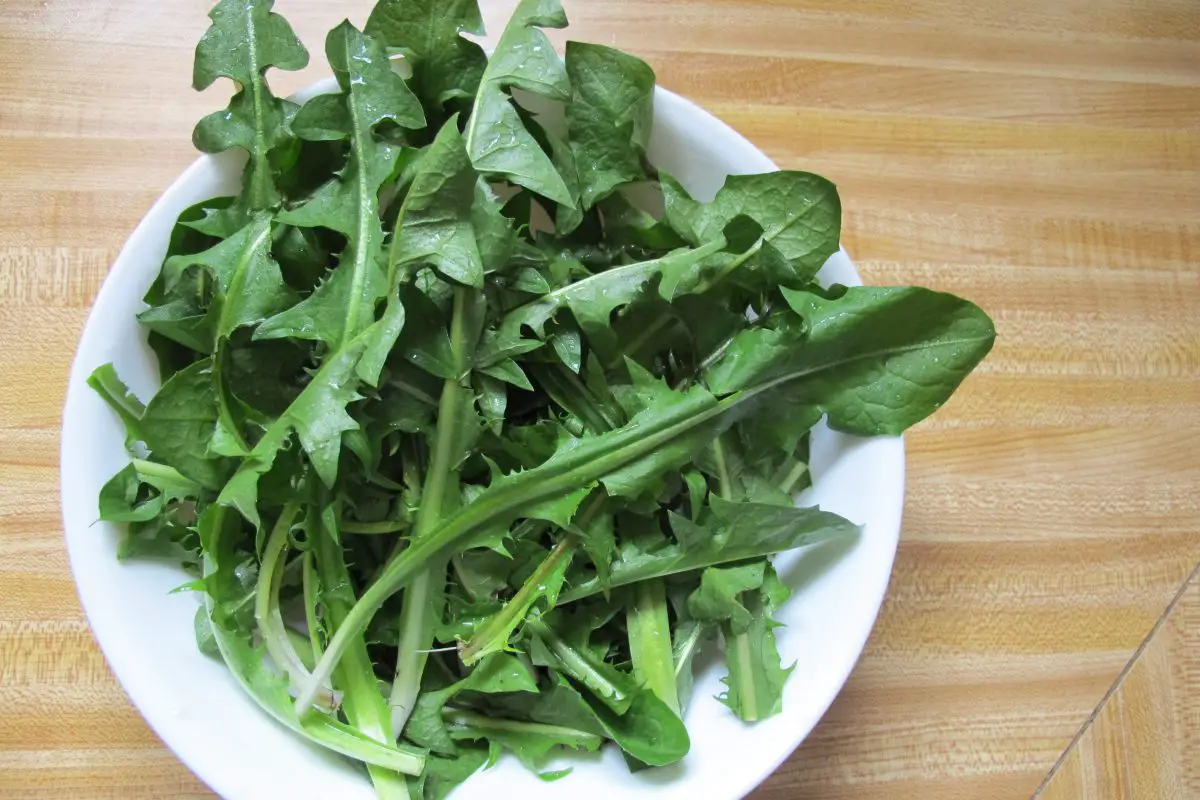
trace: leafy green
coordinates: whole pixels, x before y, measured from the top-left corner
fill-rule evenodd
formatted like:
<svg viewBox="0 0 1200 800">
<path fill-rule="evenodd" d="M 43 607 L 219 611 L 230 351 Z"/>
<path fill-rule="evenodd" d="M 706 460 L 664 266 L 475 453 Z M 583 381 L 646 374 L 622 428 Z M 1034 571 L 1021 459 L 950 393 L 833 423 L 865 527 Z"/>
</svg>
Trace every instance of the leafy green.
<svg viewBox="0 0 1200 800">
<path fill-rule="evenodd" d="M 715 392 L 730 391 L 750 380 L 761 381 L 803 375 L 783 396 L 793 412 L 826 413 L 832 428 L 861 435 L 898 434 L 935 411 L 990 349 L 995 336 L 994 325 L 978 307 L 954 296 L 919 288 L 851 287 L 838 299 L 828 300 L 815 293 L 783 291 L 789 304 L 804 322 L 781 329 L 753 329 L 736 335 L 726 355 L 706 373 L 706 381 Z"/>
<path fill-rule="evenodd" d="M 322 746 L 369 764 L 410 774 L 420 774 L 424 759 L 418 752 L 374 739 L 358 729 L 339 722 L 331 716 L 323 714 L 301 717 L 295 713 L 288 694 L 286 681 L 276 676 L 264 660 L 264 651 L 253 646 L 250 631 L 235 624 L 231 616 L 217 613 L 218 605 L 228 602 L 231 591 L 236 597 L 237 579 L 228 560 L 234 555 L 233 542 L 237 519 L 219 506 L 211 506 L 198 524 L 205 552 L 205 581 L 208 593 L 207 604 L 212 633 L 223 658 L 245 690 L 275 719 Z"/>
<path fill-rule="evenodd" d="M 756 289 L 765 286 L 781 285 L 791 288 L 802 288 L 839 247 L 840 225 L 840 202 L 834 185 L 820 176 L 797 171 L 780 171 L 762 174 L 729 176 L 710 205 L 697 203 L 670 176 L 663 176 L 662 182 L 666 198 L 666 218 L 673 228 L 694 245 L 711 240 L 736 218 L 743 215 L 750 217 L 761 227 L 763 247 L 750 264 L 749 284 Z M 728 263 L 713 262 L 718 275 L 733 269 Z"/>
<path fill-rule="evenodd" d="M 388 256 L 389 272 L 393 274 L 402 267 L 418 264 L 431 266 L 448 280 L 477 288 L 483 285 L 483 265 L 474 225 L 474 217 L 477 177 L 467 157 L 455 117 L 447 122 L 417 164 L 415 176 L 402 205 Z"/>
<path fill-rule="evenodd" d="M 311 138 L 349 138 L 350 158 L 344 171 L 318 189 L 303 205 L 279 214 L 280 221 L 301 227 L 325 227 L 347 236 L 347 244 L 336 267 L 310 296 L 259 326 L 256 338 L 288 337 L 319 340 L 336 350 L 372 324 L 374 304 L 386 295 L 389 287 L 379 256 L 383 240 L 378 194 L 399 155 L 399 148 L 375 137 L 372 130 L 387 119 L 406 127 L 424 127 L 424 115 L 417 100 L 392 68 L 381 45 L 357 30 L 347 21 L 331 31 L 326 41 L 326 55 L 342 90 L 341 94 L 317 96 L 298 112 L 295 125 L 301 134 Z"/>
<path fill-rule="evenodd" d="M 725 650 L 725 661 L 730 673 L 725 680 L 727 690 L 719 699 L 728 706 L 744 721 L 753 722 L 778 714 L 782 709 L 782 686 L 795 667 L 782 668 L 773 631 L 779 625 L 770 617 L 790 594 L 790 590 L 779 581 L 773 570 L 768 567 L 759 588 L 744 594 L 744 618 L 734 616 L 722 625 Z"/>
<path fill-rule="evenodd" d="M 568 22 L 558 0 L 521 0 L 499 40 L 482 76 L 465 134 L 467 152 L 475 169 L 484 175 L 500 177 L 563 205 L 574 206 L 577 202 L 551 161 L 524 125 L 507 92 L 515 88 L 556 100 L 566 101 L 571 98 L 570 84 L 565 67 L 540 27 L 563 28 Z"/>
<path fill-rule="evenodd" d="M 365 29 L 368 34 L 403 53 L 412 70 L 412 83 L 415 93 L 422 99 L 427 114 L 438 109 L 449 100 L 474 97 L 487 63 L 487 57 L 479 45 L 462 37 L 463 32 L 482 36 L 484 29 L 476 0 L 381 0 L 372 11 Z"/>
<path fill-rule="evenodd" d="M 273 0 L 221 0 L 210 13 L 212 24 L 196 48 L 192 83 L 195 90 L 204 90 L 222 76 L 231 79 L 239 87 L 228 107 L 201 119 L 193 133 L 193 144 L 202 152 L 217 153 L 236 147 L 244 149 L 249 155 L 243 178 L 243 191 L 231 207 L 213 212 L 199 226 L 207 232 L 227 234 L 241 227 L 256 212 L 277 207 L 282 199 L 275 185 L 275 167 L 272 162 L 272 154 L 291 140 L 288 124 L 296 105 L 272 96 L 264 76 L 267 69 L 300 70 L 308 64 L 308 53 L 284 18 L 271 11 Z"/>
<path fill-rule="evenodd" d="M 649 142 L 653 113 L 654 72 L 646 63 L 635 57 L 604 46 L 569 41 L 566 50 L 565 65 L 571 88 L 571 97 L 565 108 L 574 163 L 587 165 L 587 169 L 578 170 L 580 199 L 584 209 L 590 208 L 618 187 L 645 178 L 644 159 Z"/>
<path fill-rule="evenodd" d="M 582 582 L 564 591 L 560 602 L 569 603 L 601 591 L 646 580 L 757 557 L 852 535 L 857 531 L 857 527 L 837 515 L 814 508 L 797 508 L 730 502 L 714 496 L 710 501 L 712 514 L 706 525 L 701 526 L 684 517 L 672 512 L 670 518 L 676 542 L 663 541 L 659 546 L 649 550 L 628 549 L 613 563 L 610 578 L 603 586 L 598 578 Z"/>
<path fill-rule="evenodd" d="M 607 47 L 570 42 L 561 60 L 542 29 L 566 26 L 559 0 L 520 0 L 490 59 L 470 37 L 484 34 L 475 0 L 380 0 L 362 32 L 346 21 L 329 32 L 324 49 L 339 86 L 299 107 L 271 95 L 266 70 L 303 67 L 308 54 L 268 0 L 220 0 L 195 55 L 197 89 L 226 76 L 236 85 L 234 100 L 196 126 L 197 147 L 248 152 L 240 193 L 195 204 L 179 214 L 138 318 L 158 359 L 161 385 L 145 404 L 104 364 L 87 380 L 122 423 L 131 461 L 101 487 L 96 516 L 123 526 L 117 556 L 178 561 L 206 602 L 193 623 L 198 648 L 221 659 L 264 711 L 306 740 L 364 764 L 380 798 L 439 798 L 506 751 L 549 782 L 570 770 L 542 771 L 552 753 L 616 745 L 632 770 L 678 763 L 691 747 L 680 713 L 691 699 L 697 653 L 720 634 L 728 673 L 722 701 L 747 722 L 779 714 L 789 668 L 780 662 L 774 617 L 789 593 L 770 564 L 775 553 L 856 534 L 854 523 L 817 508 L 795 508 L 795 494 L 810 485 L 809 430 L 824 417 L 832 429 L 866 435 L 899 433 L 941 407 L 993 345 L 993 323 L 970 302 L 924 289 L 820 287 L 814 277 L 840 244 L 840 199 L 828 180 L 800 171 L 729 177 L 712 203 L 701 203 L 649 163 L 655 75 L 645 62 Z"/>
</svg>

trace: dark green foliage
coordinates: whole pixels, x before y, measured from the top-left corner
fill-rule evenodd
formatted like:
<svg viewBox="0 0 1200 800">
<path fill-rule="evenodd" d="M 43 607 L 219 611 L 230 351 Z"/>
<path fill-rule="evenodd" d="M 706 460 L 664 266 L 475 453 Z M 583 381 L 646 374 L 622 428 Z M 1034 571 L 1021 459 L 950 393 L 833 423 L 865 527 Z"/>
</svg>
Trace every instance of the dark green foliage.
<svg viewBox="0 0 1200 800">
<path fill-rule="evenodd" d="M 200 121 L 194 139 L 208 153 L 238 147 L 249 153 L 241 194 L 199 204 L 181 214 L 141 320 L 160 359 L 163 385 L 144 405 L 106 364 L 88 380 L 121 418 L 133 460 L 101 489 L 100 518 L 127 526 L 120 557 L 166 557 L 185 565 L 207 602 L 194 627 L 201 650 L 219 655 L 264 710 L 303 737 L 364 763 L 381 798 L 440 798 L 504 750 L 539 772 L 553 753 L 616 744 L 632 765 L 662 766 L 685 757 L 690 740 L 678 713 L 688 702 L 695 652 L 720 633 L 728 671 L 723 702 L 747 722 L 779 713 L 789 668 L 779 661 L 773 616 L 789 594 L 770 564 L 775 553 L 855 534 L 856 526 L 831 512 L 794 506 L 794 493 L 808 485 L 808 430 L 818 421 L 858 435 L 897 434 L 935 411 L 991 348 L 992 321 L 970 302 L 921 288 L 818 287 L 814 275 L 839 244 L 841 207 L 832 183 L 797 171 L 730 177 L 709 205 L 645 162 L 653 115 L 654 73 L 643 61 L 603 46 L 571 43 L 561 60 L 541 29 L 567 25 L 559 0 L 521 0 L 489 59 L 464 35 L 484 32 L 475 0 L 380 0 L 363 32 L 344 21 L 327 36 L 325 51 L 339 88 L 300 107 L 270 95 L 265 70 L 302 68 L 309 55 L 268 0 L 221 0 L 195 55 L 196 89 L 225 76 L 236 84 L 229 107 Z"/>
</svg>

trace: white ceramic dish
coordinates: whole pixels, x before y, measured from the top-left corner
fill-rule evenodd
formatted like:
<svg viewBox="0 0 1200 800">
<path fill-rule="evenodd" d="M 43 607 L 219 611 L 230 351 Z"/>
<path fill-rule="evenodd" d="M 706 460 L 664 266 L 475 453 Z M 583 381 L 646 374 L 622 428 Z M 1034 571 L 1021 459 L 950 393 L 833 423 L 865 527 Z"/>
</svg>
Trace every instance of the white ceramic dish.
<svg viewBox="0 0 1200 800">
<path fill-rule="evenodd" d="M 194 595 L 168 593 L 187 579 L 181 570 L 165 563 L 116 561 L 117 526 L 96 522 L 98 489 L 126 460 L 120 422 L 85 383 L 92 369 L 108 361 L 144 400 L 158 387 L 154 357 L 135 318 L 144 293 L 158 272 L 176 216 L 195 202 L 236 191 L 241 161 L 229 154 L 198 159 L 163 194 L 128 240 L 101 289 L 84 330 L 70 376 L 62 428 L 61 485 L 64 526 L 72 570 L 94 634 L 125 691 L 163 741 L 207 784 L 229 800 L 273 798 L 371 798 L 373 794 L 363 772 L 353 765 L 310 746 L 263 714 L 220 662 L 198 653 L 193 636 Z M 786 626 L 777 633 L 784 661 L 798 664 L 785 689 L 783 714 L 748 727 L 712 697 L 722 691 L 720 663 L 712 661 L 698 677 L 686 720 L 692 739 L 691 753 L 680 765 L 631 775 L 614 748 L 574 761 L 575 773 L 556 783 L 544 783 L 508 757 L 457 789 L 454 800 L 503 797 L 596 799 L 631 798 L 726 800 L 743 796 L 769 775 L 811 731 L 846 680 L 868 637 L 886 589 L 897 542 L 903 501 L 904 457 L 902 438 L 857 439 L 819 429 L 813 436 L 813 501 L 864 526 L 862 536 L 848 547 L 785 554 L 776 561 L 782 578 L 797 590 L 780 615 Z M 658 89 L 650 157 L 701 199 L 710 199 L 728 174 L 771 171 L 777 168 L 763 153 L 718 119 L 673 93 Z M 861 283 L 849 257 L 839 252 L 822 269 L 826 282 Z M 331 80 L 310 88 L 305 97 L 334 88 Z"/>
</svg>

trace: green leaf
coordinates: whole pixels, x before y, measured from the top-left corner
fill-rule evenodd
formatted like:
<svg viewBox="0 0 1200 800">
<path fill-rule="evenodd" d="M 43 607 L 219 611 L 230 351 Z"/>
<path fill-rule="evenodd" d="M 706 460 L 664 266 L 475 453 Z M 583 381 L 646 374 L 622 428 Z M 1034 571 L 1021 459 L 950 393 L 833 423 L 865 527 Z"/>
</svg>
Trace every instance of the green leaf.
<svg viewBox="0 0 1200 800">
<path fill-rule="evenodd" d="M 483 623 L 469 640 L 460 646 L 459 655 L 464 664 L 470 665 L 494 653 L 499 653 L 508 648 L 510 638 L 514 632 L 525 620 L 536 604 L 541 602 L 543 612 L 553 608 L 563 585 L 564 578 L 578 543 L 574 537 L 565 537 L 528 577 L 515 595 L 507 602 L 501 610 Z"/>
<path fill-rule="evenodd" d="M 226 338 L 238 327 L 255 325 L 293 301 L 294 295 L 284 282 L 278 265 L 271 256 L 270 249 L 272 229 L 268 215 L 259 215 L 236 233 L 207 250 L 197 254 L 172 256 L 164 264 L 162 273 L 168 287 L 177 282 L 185 269 L 196 266 L 202 267 L 213 277 L 215 288 L 208 312 L 208 327 L 215 339 Z"/>
<path fill-rule="evenodd" d="M 246 150 L 249 156 L 243 179 L 243 192 L 232 207 L 212 212 L 207 222 L 198 226 L 212 230 L 237 230 L 254 212 L 277 207 L 280 201 L 270 157 L 272 152 L 290 139 L 286 121 L 294 111 L 293 105 L 272 95 L 263 75 L 270 66 L 285 70 L 300 70 L 308 64 L 308 53 L 283 17 L 271 12 L 273 0 L 222 0 L 209 12 L 212 24 L 196 47 L 192 87 L 202 91 L 220 77 L 230 78 L 239 88 L 227 109 L 211 114 L 200 121 L 193 133 L 193 143 L 201 151 L 215 154 L 236 146 Z"/>
<path fill-rule="evenodd" d="M 936 411 L 990 350 L 996 333 L 990 318 L 975 305 L 950 295 L 919 288 L 853 287 L 833 301 L 808 292 L 784 292 L 790 305 L 806 324 L 783 328 L 749 330 L 737 335 L 725 356 L 704 375 L 711 389 L 719 394 L 751 381 L 788 380 L 789 386 L 783 394 L 794 415 L 826 413 L 831 428 L 861 435 L 897 434 Z"/>
<path fill-rule="evenodd" d="M 286 680 L 277 676 L 264 659 L 264 650 L 253 646 L 250 631 L 239 628 L 228 628 L 212 616 L 215 605 L 221 601 L 222 585 L 228 586 L 234 565 L 229 563 L 234 557 L 232 538 L 235 534 L 237 518 L 218 505 L 212 505 L 201 518 L 199 525 L 205 553 L 205 579 L 210 593 L 207 601 L 212 633 L 222 657 L 241 685 L 267 713 L 284 725 L 321 746 L 357 760 L 413 775 L 420 774 L 424 765 L 423 754 L 373 739 L 360 731 L 324 714 L 309 715 L 302 718 L 296 714 L 290 699 Z"/>
<path fill-rule="evenodd" d="M 212 329 L 214 318 L 209 312 L 212 282 L 207 272 L 193 270 L 183 274 L 169 292 L 160 293 L 156 298 L 146 300 L 152 305 L 137 315 L 138 321 L 152 331 L 197 353 L 208 354 L 212 352 L 215 337 Z M 161 274 L 158 283 L 164 283 Z"/>
<path fill-rule="evenodd" d="M 218 415 L 217 400 L 214 389 L 211 359 L 203 359 L 176 373 L 159 390 L 147 405 L 141 420 L 143 439 L 156 459 L 176 469 L 185 476 L 209 489 L 219 488 L 231 465 L 226 459 L 215 457 L 208 447 Z"/>
<path fill-rule="evenodd" d="M 632 589 L 632 602 L 627 608 L 626 616 L 630 653 L 634 675 L 642 685 L 649 689 L 676 714 L 681 712 L 675 678 L 670 627 L 665 586 L 661 580 L 655 579 L 638 583 Z"/>
<path fill-rule="evenodd" d="M 395 341 L 404 315 L 392 311 L 336 352 L 326 358 L 303 390 L 282 414 L 266 428 L 257 443 L 221 490 L 218 503 L 236 507 L 244 517 L 257 526 L 259 522 L 257 507 L 259 478 L 274 466 L 277 455 L 293 431 L 297 434 L 318 475 L 327 486 L 332 486 L 337 474 L 343 432 L 358 428 L 358 423 L 346 413 L 346 405 L 359 397 L 356 388 L 360 374 L 359 363 L 366 353 L 389 349 L 389 343 Z"/>
<path fill-rule="evenodd" d="M 639 687 L 632 677 L 606 662 L 596 658 L 586 650 L 572 646 L 555 630 L 540 619 L 529 619 L 527 626 L 532 635 L 531 657 L 536 665 L 551 667 L 576 681 L 588 690 L 584 697 L 593 697 L 615 715 L 623 715 L 630 710 L 635 696 L 639 694 Z"/>
<path fill-rule="evenodd" d="M 140 400 L 120 379 L 111 363 L 106 363 L 95 369 L 87 379 L 88 385 L 97 392 L 121 420 L 126 430 L 126 447 L 131 450 L 136 442 L 144 440 L 144 432 L 142 428 L 141 419 L 145 411 L 145 406 Z"/>
<path fill-rule="evenodd" d="M 643 164 L 651 132 L 655 78 L 653 70 L 642 60 L 608 47 L 569 41 L 566 48 L 565 64 L 571 87 L 571 98 L 566 107 L 570 144 L 576 164 L 586 165 L 586 169 L 579 170 L 581 204 L 586 210 L 621 185 L 645 179 Z"/>
<path fill-rule="evenodd" d="M 198 650 L 204 655 L 214 657 L 220 657 L 220 652 L 207 611 L 202 605 L 196 608 L 193 626 Z"/>
<path fill-rule="evenodd" d="M 462 33 L 484 35 L 484 28 L 476 0 L 380 0 L 372 10 L 365 29 L 368 34 L 401 51 L 412 68 L 412 86 L 428 111 L 438 109 L 451 98 L 473 98 L 487 64 L 487 57 L 479 45 L 462 37 Z"/>
<path fill-rule="evenodd" d="M 554 750 L 561 748 L 596 751 L 604 741 L 600 736 L 575 729 L 485 715 L 458 709 L 446 709 L 445 716 L 451 738 L 458 740 L 470 740 L 487 739 L 493 747 L 500 746 L 514 753 L 522 764 L 535 772 L 541 769 Z"/>
<path fill-rule="evenodd" d="M 304 228 L 325 227 L 346 235 L 348 241 L 337 266 L 309 297 L 261 324 L 254 335 L 261 339 L 289 337 L 322 341 L 335 351 L 374 322 L 374 305 L 387 294 L 390 285 L 381 266 L 383 233 L 379 218 L 378 189 L 391 173 L 401 149 L 376 138 L 372 129 L 386 119 L 408 127 L 422 127 L 425 121 L 418 102 L 391 67 L 382 46 L 344 21 L 327 36 L 326 53 L 343 92 L 337 97 L 344 110 L 342 134 L 350 138 L 350 156 L 344 172 L 318 189 L 303 205 L 279 214 L 279 221 Z M 329 113 L 330 101 L 314 97 L 313 111 L 301 110 L 296 117 L 304 130 L 308 117 L 319 117 L 321 136 L 334 122 Z"/>
<path fill-rule="evenodd" d="M 320 606 L 327 631 L 335 632 L 340 628 L 355 601 L 353 585 L 341 543 L 337 523 L 340 514 L 338 508 L 328 503 L 327 493 L 322 492 L 317 495 L 321 505 L 310 506 L 307 527 L 321 585 L 326 589 L 321 596 Z M 387 703 L 380 689 L 364 639 L 360 634 L 352 642 L 333 677 L 335 685 L 343 691 L 341 710 L 351 725 L 373 740 L 392 745 L 396 740 Z M 379 796 L 407 796 L 403 777 L 368 764 L 368 769 Z M 330 587 L 338 587 L 337 591 L 329 591 Z"/>
<path fill-rule="evenodd" d="M 766 399 L 794 388 L 820 387 L 822 392 L 810 394 L 810 400 L 824 400 L 827 392 L 837 396 L 837 384 L 819 381 L 822 371 L 836 370 L 845 364 L 843 352 L 839 358 L 815 363 L 782 358 L 780 363 L 794 368 L 780 369 L 736 390 L 728 381 L 721 386 L 728 391 L 720 399 L 697 386 L 634 416 L 627 425 L 613 432 L 582 438 L 578 444 L 558 452 L 539 467 L 493 481 L 488 490 L 446 520 L 432 534 L 392 558 L 355 608 L 352 630 L 364 627 L 383 601 L 404 586 L 434 558 L 448 558 L 457 545 L 486 528 L 516 517 L 523 509 L 568 495 L 598 479 L 605 482 L 610 491 L 633 492 L 633 478 L 648 480 L 660 470 L 677 469 L 698 446 L 710 440 Z M 837 517 L 809 510 L 808 529 L 792 520 L 768 519 L 775 524 L 765 537 L 761 531 L 750 536 L 756 546 L 736 557 L 745 559 L 797 546 L 810 534 L 810 540 L 845 534 L 850 524 Z M 624 583 L 732 560 L 701 548 L 686 556 L 681 553 L 625 565 L 619 582 Z M 991 336 L 976 341 L 969 358 L 957 362 L 961 377 L 988 350 Z M 318 678 L 338 661 L 340 644 L 335 636 L 313 676 Z M 595 581 L 569 591 L 574 599 L 601 589 Z M 877 348 L 857 355 L 857 361 L 873 358 Z M 955 385 L 948 381 L 940 386 L 947 395 Z M 779 507 L 766 506 L 774 515 L 787 511 Z M 618 584 L 618 566 L 614 566 L 612 584 Z M 733 356 L 732 348 L 714 370 Z M 990 326 L 982 312 L 977 312 L 982 324 Z M 300 699 L 306 701 L 311 697 L 307 689 Z M 680 517 L 683 525 L 695 525 Z M 727 368 L 732 376 L 740 371 Z"/>
<path fill-rule="evenodd" d="M 689 615 L 698 620 L 711 622 L 726 621 L 733 633 L 744 633 L 750 626 L 752 615 L 740 601 L 742 593 L 762 587 L 766 561 L 753 562 L 753 563 L 720 567 L 708 567 L 702 572 L 700 585 L 687 599 Z"/>
<path fill-rule="evenodd" d="M 115 522 L 145 522 L 157 516 L 166 504 L 174 500 L 198 497 L 202 490 L 201 486 L 169 466 L 140 459 L 135 459 L 115 475 L 102 487 L 99 498 L 100 519 Z"/>
<path fill-rule="evenodd" d="M 403 268 L 410 273 L 419 265 L 430 265 L 445 278 L 456 283 L 478 288 L 482 286 L 484 270 L 474 224 L 477 178 L 466 153 L 455 116 L 445 123 L 418 163 L 412 184 L 401 207 L 388 257 L 389 271 L 393 275 Z"/>
<path fill-rule="evenodd" d="M 565 28 L 567 20 L 558 0 L 521 0 L 500 38 L 483 74 L 465 133 L 467 153 L 476 170 L 489 176 L 511 181 L 565 206 L 575 206 L 575 200 L 552 163 L 523 123 L 507 92 L 515 88 L 560 101 L 570 100 L 570 85 L 565 68 L 548 39 L 539 27 Z"/>
<path fill-rule="evenodd" d="M 751 275 L 747 276 L 751 286 L 771 288 L 779 283 L 797 289 L 809 282 L 829 257 L 838 250 L 840 231 L 840 203 L 835 186 L 821 176 L 795 171 L 779 171 L 762 174 L 729 176 L 711 204 L 697 204 L 668 176 L 661 177 L 666 199 L 666 217 L 671 226 L 693 244 L 710 241 L 739 216 L 747 216 L 762 227 L 764 251 L 749 262 Z"/>
<path fill-rule="evenodd" d="M 749 503 L 734 503 L 715 496 L 710 499 L 712 518 L 702 527 L 675 513 L 670 513 L 671 525 L 680 543 L 645 552 L 625 552 L 613 564 L 610 578 L 603 587 L 598 578 L 571 587 L 562 593 L 560 602 L 566 604 L 599 592 L 603 588 L 612 588 L 640 581 L 763 556 L 854 534 L 858 528 L 840 516 L 814 508 L 795 508 Z"/>
<path fill-rule="evenodd" d="M 540 338 L 547 338 L 546 325 L 564 308 L 569 309 L 591 345 L 606 357 L 617 350 L 617 339 L 612 323 L 614 313 L 635 301 L 649 290 L 655 280 L 659 281 L 659 291 L 664 300 L 671 300 L 694 266 L 702 263 L 727 246 L 723 236 L 699 248 L 678 250 L 659 258 L 615 267 L 563 286 L 507 313 L 499 324 L 500 334 L 516 340 L 523 328 L 529 328 Z"/>
<path fill-rule="evenodd" d="M 445 758 L 431 755 L 427 757 L 424 772 L 418 783 L 421 800 L 443 800 L 459 785 L 481 769 L 489 760 L 488 748 L 480 747 L 460 747 L 455 758 Z"/>
<path fill-rule="evenodd" d="M 532 718 L 552 724 L 576 725 L 584 729 L 595 728 L 617 744 L 623 751 L 644 764 L 661 767 L 677 762 L 685 756 L 690 748 L 690 739 L 682 722 L 676 714 L 650 691 L 645 689 L 637 691 L 626 713 L 618 716 L 602 703 L 579 691 L 565 677 L 555 676 L 555 684 L 550 692 L 545 693 L 533 712 Z"/>
<path fill-rule="evenodd" d="M 501 653 L 495 653 L 482 660 L 466 677 L 442 688 L 423 691 L 417 699 L 415 707 L 404 728 L 405 737 L 443 755 L 453 755 L 458 751 L 443 721 L 443 710 L 448 703 L 464 691 L 469 691 L 487 694 L 521 692 L 538 693 L 537 683 L 527 666 L 515 657 Z"/>
<path fill-rule="evenodd" d="M 790 594 L 790 590 L 778 579 L 773 570 L 768 566 L 760 589 L 745 594 L 745 607 L 749 620 L 745 625 L 745 630 L 739 631 L 734 621 L 722 624 L 725 647 L 725 660 L 730 673 L 724 680 L 728 689 L 719 699 L 733 710 L 743 721 L 752 722 L 776 715 L 782 710 L 782 687 L 795 666 L 782 668 L 773 630 L 780 625 L 772 620 L 771 616 Z"/>
</svg>

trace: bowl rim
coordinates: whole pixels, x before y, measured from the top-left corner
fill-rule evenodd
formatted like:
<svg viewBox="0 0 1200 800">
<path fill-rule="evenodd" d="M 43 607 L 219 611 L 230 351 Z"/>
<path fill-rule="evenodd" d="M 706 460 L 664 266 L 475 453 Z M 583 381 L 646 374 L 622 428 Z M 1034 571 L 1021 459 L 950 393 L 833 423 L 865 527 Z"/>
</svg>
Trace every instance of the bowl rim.
<svg viewBox="0 0 1200 800">
<path fill-rule="evenodd" d="M 156 216 L 191 184 L 214 167 L 214 156 L 200 155 L 157 198 L 123 244 L 89 310 L 70 369 L 60 428 L 60 494 L 61 512 L 72 577 L 94 637 L 122 689 L 163 743 L 199 778 L 224 797 L 250 797 L 247 787 L 205 754 L 203 742 L 182 733 L 170 711 L 156 703 L 147 690 L 143 666 L 133 662 L 127 639 L 113 623 L 99 596 L 107 584 L 90 575 L 80 545 L 80 520 L 72 518 L 72 503 L 79 491 L 74 487 L 83 471 L 74 458 L 82 431 L 76 430 L 83 396 L 90 391 L 85 379 L 103 359 L 97 357 L 98 318 L 138 270 L 136 254 L 158 237 Z M 762 760 L 757 769 L 747 770 L 731 796 L 742 798 L 778 769 L 810 734 L 844 686 L 861 655 L 879 613 L 894 563 L 904 499 L 905 461 L 904 437 L 875 437 L 886 440 L 888 450 L 880 449 L 892 461 L 891 516 L 877 533 L 890 543 L 882 580 L 869 587 L 858 587 L 874 610 L 845 650 L 834 690 L 821 699 L 810 723 L 797 729 L 771 758 Z M 656 85 L 655 95 L 656 123 L 660 114 L 700 115 L 717 145 L 745 153 L 748 171 L 773 172 L 779 168 L 754 145 L 717 116 L 672 91 Z M 328 76 L 288 98 L 297 102 L 336 89 L 336 81 Z M 858 283 L 858 273 L 847 257 L 846 262 Z"/>
</svg>

